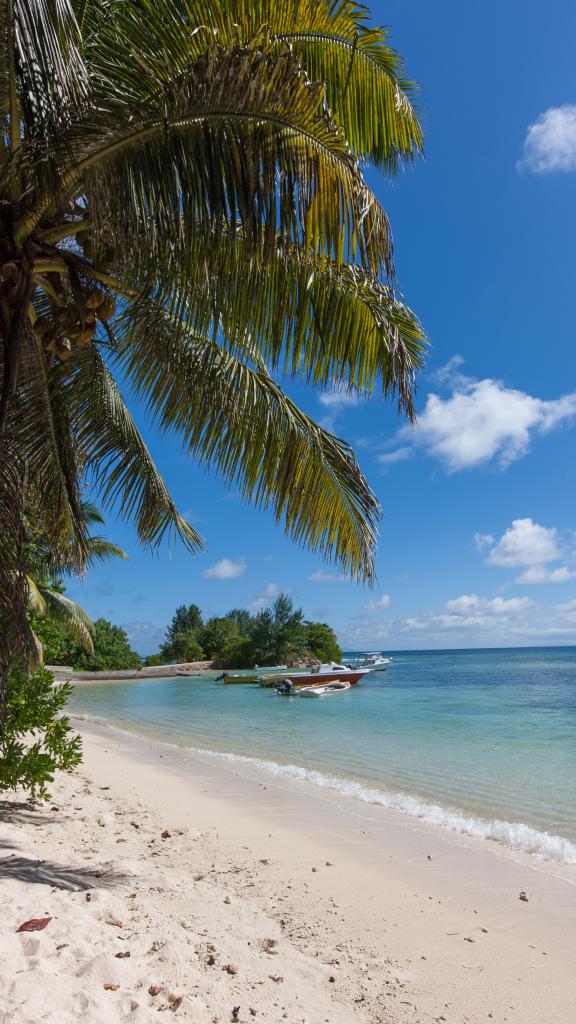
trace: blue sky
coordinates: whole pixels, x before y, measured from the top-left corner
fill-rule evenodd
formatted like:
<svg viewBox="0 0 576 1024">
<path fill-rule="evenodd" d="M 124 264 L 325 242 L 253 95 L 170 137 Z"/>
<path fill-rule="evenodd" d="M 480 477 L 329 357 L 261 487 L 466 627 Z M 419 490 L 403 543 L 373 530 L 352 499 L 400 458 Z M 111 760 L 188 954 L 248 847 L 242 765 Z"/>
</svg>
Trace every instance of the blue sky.
<svg viewBox="0 0 576 1024">
<path fill-rule="evenodd" d="M 410 74 L 421 83 L 427 157 L 392 183 L 370 173 L 370 181 L 393 221 L 400 288 L 427 328 L 432 348 L 418 391 L 419 426 L 416 433 L 399 422 L 395 409 L 376 400 L 344 404 L 336 396 L 291 389 L 304 408 L 355 444 L 359 459 L 384 508 L 377 562 L 378 584 L 373 593 L 338 577 L 334 570 L 287 542 L 268 514 L 250 509 L 216 480 L 187 461 L 174 444 L 145 431 L 153 453 L 181 510 L 189 515 L 208 543 L 206 553 L 199 561 L 167 547 L 154 556 L 139 550 L 133 530 L 108 517 L 108 534 L 129 552 L 130 561 L 99 568 L 68 589 L 94 617 L 102 614 L 125 626 L 138 651 L 154 651 L 177 604 L 195 601 L 210 615 L 241 605 L 263 606 L 281 589 L 288 589 L 307 614 L 331 622 L 345 647 L 390 649 L 576 643 L 576 462 L 574 457 L 576 394 L 574 327 L 576 195 L 576 87 L 573 46 L 576 29 L 576 8 L 565 1 L 486 3 L 396 2 L 372 4 L 375 20 L 391 26 L 393 43 L 405 57 Z"/>
</svg>

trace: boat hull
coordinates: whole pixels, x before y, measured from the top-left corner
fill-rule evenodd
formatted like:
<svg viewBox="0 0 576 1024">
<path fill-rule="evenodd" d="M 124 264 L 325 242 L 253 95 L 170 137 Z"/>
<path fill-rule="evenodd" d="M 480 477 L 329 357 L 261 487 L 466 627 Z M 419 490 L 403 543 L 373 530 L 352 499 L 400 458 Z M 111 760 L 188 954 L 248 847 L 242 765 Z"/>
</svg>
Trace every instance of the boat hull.
<svg viewBox="0 0 576 1024">
<path fill-rule="evenodd" d="M 278 676 L 272 678 L 268 676 L 259 678 L 259 683 L 261 687 L 273 687 L 280 681 L 284 679 L 289 680 L 294 688 L 310 686 L 318 686 L 332 681 L 341 680 L 347 680 L 351 685 L 355 685 L 367 674 L 367 670 L 351 670 L 345 671 L 335 670 L 323 673 L 292 674 L 288 671 Z"/>
<path fill-rule="evenodd" d="M 224 672 L 222 676 L 223 682 L 227 684 L 253 684 L 258 682 L 263 675 L 273 675 L 275 679 L 283 677 L 283 673 L 288 670 L 286 665 L 282 666 L 273 666 L 268 669 L 264 667 L 260 669 L 252 671 L 248 670 L 245 672 Z"/>
</svg>

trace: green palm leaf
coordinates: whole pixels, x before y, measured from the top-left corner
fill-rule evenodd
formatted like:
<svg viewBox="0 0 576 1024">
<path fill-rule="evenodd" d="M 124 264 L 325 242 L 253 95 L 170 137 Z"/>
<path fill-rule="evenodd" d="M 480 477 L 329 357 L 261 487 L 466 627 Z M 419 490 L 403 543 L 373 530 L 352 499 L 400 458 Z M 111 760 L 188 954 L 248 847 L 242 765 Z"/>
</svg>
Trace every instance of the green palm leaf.
<svg viewBox="0 0 576 1024">
<path fill-rule="evenodd" d="M 287 43 L 301 59 L 312 81 L 326 82 L 328 104 L 343 127 L 354 153 L 394 173 L 402 161 L 411 161 L 423 148 L 423 138 L 414 101 L 417 92 L 415 84 L 406 76 L 402 60 L 389 44 L 389 30 L 368 24 L 366 17 L 366 8 L 348 0 L 325 3 L 309 0 L 233 0 L 224 5 L 214 4 L 202 0 L 188 4 L 190 15 L 197 23 L 216 27 L 219 39 L 249 38 L 257 26 L 267 25 L 277 43 Z M 200 34 L 195 46 L 200 47 L 206 38 Z"/>
<path fill-rule="evenodd" d="M 427 343 L 425 334 L 415 314 L 402 302 L 391 287 L 382 283 L 375 275 L 356 266 L 338 267 L 334 262 L 306 254 L 296 247 L 278 247 L 268 259 L 247 247 L 242 235 L 225 236 L 208 246 L 198 242 L 190 251 L 191 274 L 169 255 L 155 265 L 157 300 L 199 332 L 214 335 L 221 331 L 223 343 L 232 351 L 252 361 L 256 350 L 269 368 L 323 387 L 355 388 L 363 392 L 379 391 L 385 395 L 398 395 L 400 407 L 412 418 L 416 374 L 423 364 Z"/>
<path fill-rule="evenodd" d="M 76 603 L 62 594 L 45 585 L 39 585 L 38 590 L 44 602 L 45 608 L 44 615 L 55 623 L 63 626 L 72 637 L 90 653 L 94 651 L 90 629 L 92 622 L 86 612 Z"/>
<path fill-rule="evenodd" d="M 46 611 L 46 603 L 41 591 L 41 587 L 37 585 L 32 577 L 29 574 L 27 578 L 29 593 L 29 601 L 28 601 L 30 610 L 41 616 L 45 615 Z"/>
<path fill-rule="evenodd" d="M 84 453 L 86 471 L 104 508 L 116 507 L 121 518 L 134 520 L 142 544 L 155 547 L 165 538 L 178 538 L 194 553 L 203 548 L 202 538 L 179 514 L 110 373 L 98 351 L 93 348 L 80 351 L 76 360 L 62 365 L 58 372 L 65 392 L 78 447 Z"/>
<path fill-rule="evenodd" d="M 114 558 L 118 558 L 122 560 L 127 560 L 128 556 L 124 550 L 113 543 L 102 537 L 91 535 L 88 542 L 88 567 L 92 566 L 95 562 L 99 561 L 103 562 Z"/>
<path fill-rule="evenodd" d="M 323 86 L 310 83 L 300 62 L 288 49 L 278 54 L 267 40 L 256 39 L 252 44 L 227 50 L 217 46 L 191 67 L 168 92 L 159 90 L 155 75 L 139 74 L 129 97 L 110 92 L 98 98 L 98 114 L 85 123 L 79 120 L 64 137 L 62 153 L 54 145 L 49 159 L 39 164 L 34 151 L 23 147 L 13 173 L 25 173 L 27 160 L 34 157 L 36 177 L 46 174 L 43 199 L 15 227 L 18 239 L 34 227 L 50 203 L 61 202 L 84 181 L 105 218 L 133 251 L 162 254 L 168 237 L 178 259 L 183 259 L 191 243 L 201 235 L 217 236 L 226 225 L 233 230 L 239 222 L 248 238 L 264 242 L 269 252 L 276 245 L 278 229 L 283 239 L 341 259 L 360 259 L 364 265 L 391 271 L 391 243 L 387 216 L 365 183 L 343 135 L 325 111 Z M 64 168 L 57 195 L 51 187 L 55 163 Z"/>
<path fill-rule="evenodd" d="M 227 483 L 238 486 L 243 496 L 261 507 L 271 507 L 278 522 L 294 540 L 336 561 L 353 576 L 370 580 L 373 573 L 372 557 L 379 506 L 357 464 L 350 447 L 305 416 L 264 370 L 251 368 L 207 338 L 190 333 L 162 308 L 143 304 L 126 316 L 119 343 L 119 363 L 159 428 L 181 438 L 189 455 L 213 466 Z M 147 359 L 141 360 L 141 338 L 146 337 Z"/>
</svg>

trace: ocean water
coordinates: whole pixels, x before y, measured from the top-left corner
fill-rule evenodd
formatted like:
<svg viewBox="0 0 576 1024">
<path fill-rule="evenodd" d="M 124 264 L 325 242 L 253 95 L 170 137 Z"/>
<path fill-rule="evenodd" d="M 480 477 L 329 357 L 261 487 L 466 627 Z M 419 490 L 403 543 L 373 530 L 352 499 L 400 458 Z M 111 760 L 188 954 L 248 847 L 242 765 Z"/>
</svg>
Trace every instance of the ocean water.
<svg viewBox="0 0 576 1024">
<path fill-rule="evenodd" d="M 259 765 L 262 771 L 299 778 L 304 784 L 327 787 L 359 800 L 393 807 L 443 827 L 495 841 L 544 859 L 576 864 L 576 648 L 522 649 L 392 653 L 393 662 L 385 672 L 371 673 L 362 684 L 346 692 L 318 700 L 278 697 L 273 690 L 247 685 L 226 685 L 211 678 L 152 680 L 77 687 L 70 701 L 70 712 L 181 747 L 209 751 L 211 756 Z"/>
</svg>

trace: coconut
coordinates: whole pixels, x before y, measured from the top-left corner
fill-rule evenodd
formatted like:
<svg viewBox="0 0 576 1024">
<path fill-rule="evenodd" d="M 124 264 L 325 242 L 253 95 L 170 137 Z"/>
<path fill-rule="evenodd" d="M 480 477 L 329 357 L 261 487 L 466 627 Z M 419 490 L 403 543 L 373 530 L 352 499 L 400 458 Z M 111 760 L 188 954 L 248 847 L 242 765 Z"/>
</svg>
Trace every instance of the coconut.
<svg viewBox="0 0 576 1024">
<path fill-rule="evenodd" d="M 50 328 L 51 324 L 50 318 L 46 317 L 40 317 L 35 321 L 33 328 L 36 337 L 40 339 L 44 337 Z"/>
<path fill-rule="evenodd" d="M 76 339 L 77 346 L 81 348 L 88 347 L 92 342 L 96 329 L 96 324 L 87 326 L 85 330 L 80 332 Z"/>
<path fill-rule="evenodd" d="M 108 242 L 104 247 L 100 255 L 99 261 L 102 267 L 109 269 L 114 268 L 117 264 L 118 260 L 116 248 Z"/>
<path fill-rule="evenodd" d="M 56 348 L 56 354 L 61 361 L 64 361 L 69 358 L 72 353 L 72 344 L 68 338 L 63 338 L 58 341 Z"/>
<path fill-rule="evenodd" d="M 46 351 L 51 352 L 55 351 L 59 343 L 59 339 L 57 335 L 49 331 L 43 338 L 43 345 Z"/>
<path fill-rule="evenodd" d="M 111 295 L 106 295 L 96 311 L 99 318 L 103 321 L 108 321 L 114 315 L 116 307 L 116 299 Z"/>
<path fill-rule="evenodd" d="M 88 291 L 84 297 L 84 301 L 85 305 L 88 310 L 95 309 L 100 305 L 103 299 L 103 293 L 99 289 L 93 288 Z"/>
</svg>

